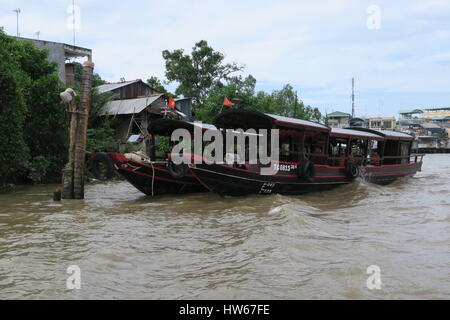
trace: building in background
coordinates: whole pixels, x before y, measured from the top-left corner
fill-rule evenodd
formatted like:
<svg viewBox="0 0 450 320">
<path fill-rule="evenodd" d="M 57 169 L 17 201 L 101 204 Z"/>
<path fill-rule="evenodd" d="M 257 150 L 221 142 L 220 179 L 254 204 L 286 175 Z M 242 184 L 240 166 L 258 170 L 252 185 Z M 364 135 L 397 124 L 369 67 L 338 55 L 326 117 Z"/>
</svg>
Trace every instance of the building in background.
<svg viewBox="0 0 450 320">
<path fill-rule="evenodd" d="M 368 118 L 363 118 L 365 125 L 364 125 L 366 128 L 378 130 L 395 130 L 396 126 L 396 119 L 393 117 L 372 117 Z"/>
<path fill-rule="evenodd" d="M 398 122 L 397 129 L 400 131 L 406 132 L 415 136 L 418 142 L 418 151 L 424 153 L 450 152 L 450 142 L 449 138 L 450 130 L 450 107 L 432 107 L 434 108 L 413 109 L 400 112 L 400 118 Z"/>
<path fill-rule="evenodd" d="M 345 128 L 350 126 L 350 120 L 352 117 L 350 114 L 338 111 L 334 112 L 326 115 L 326 120 L 327 125 L 333 128 Z"/>
<path fill-rule="evenodd" d="M 74 65 L 69 61 L 73 59 L 86 57 L 90 61 L 92 61 L 92 50 L 86 48 L 70 45 L 63 43 L 48 41 L 33 39 L 19 37 L 15 37 L 17 40 L 22 41 L 32 42 L 38 49 L 42 50 L 47 49 L 49 52 L 48 60 L 57 63 L 58 69 L 58 74 L 60 79 L 65 85 L 69 87 L 73 85 L 74 81 Z"/>
<path fill-rule="evenodd" d="M 446 126 L 450 126 L 450 106 L 443 106 L 441 107 L 425 108 L 423 113 L 421 114 L 421 118 L 426 121 L 432 121 L 440 124 Z"/>
<path fill-rule="evenodd" d="M 353 118 L 350 114 L 338 111 L 331 113 L 326 116 L 327 120 L 327 125 L 333 128 L 344 128 L 352 126 L 362 127 L 369 128 L 377 130 L 395 130 L 396 126 L 396 119 L 393 117 L 373 117 Z"/>
</svg>

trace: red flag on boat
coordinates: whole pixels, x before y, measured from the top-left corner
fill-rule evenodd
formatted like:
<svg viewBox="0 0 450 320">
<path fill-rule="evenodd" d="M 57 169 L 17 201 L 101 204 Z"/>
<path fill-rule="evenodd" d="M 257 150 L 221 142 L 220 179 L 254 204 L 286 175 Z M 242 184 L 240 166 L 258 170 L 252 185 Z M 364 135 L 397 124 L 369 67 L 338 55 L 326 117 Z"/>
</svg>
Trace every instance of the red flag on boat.
<svg viewBox="0 0 450 320">
<path fill-rule="evenodd" d="M 236 105 L 230 101 L 229 100 L 227 97 L 224 99 L 223 105 L 229 107 L 233 107 Z"/>
<path fill-rule="evenodd" d="M 176 103 L 174 98 L 169 98 L 169 100 L 168 104 L 169 108 L 174 109 L 176 108 Z"/>
</svg>

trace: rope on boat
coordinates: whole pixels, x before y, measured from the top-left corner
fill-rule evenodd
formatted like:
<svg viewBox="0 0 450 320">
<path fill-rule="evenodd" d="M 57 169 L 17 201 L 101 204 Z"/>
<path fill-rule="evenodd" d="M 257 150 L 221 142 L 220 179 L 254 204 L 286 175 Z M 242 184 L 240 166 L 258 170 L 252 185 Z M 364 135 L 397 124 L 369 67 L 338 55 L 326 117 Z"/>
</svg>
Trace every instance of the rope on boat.
<svg viewBox="0 0 450 320">
<path fill-rule="evenodd" d="M 153 164 L 153 162 L 150 162 L 150 163 L 152 167 L 152 173 L 153 171 L 152 179 L 152 197 L 154 197 L 154 184 L 155 174 L 155 170 Z"/>
</svg>

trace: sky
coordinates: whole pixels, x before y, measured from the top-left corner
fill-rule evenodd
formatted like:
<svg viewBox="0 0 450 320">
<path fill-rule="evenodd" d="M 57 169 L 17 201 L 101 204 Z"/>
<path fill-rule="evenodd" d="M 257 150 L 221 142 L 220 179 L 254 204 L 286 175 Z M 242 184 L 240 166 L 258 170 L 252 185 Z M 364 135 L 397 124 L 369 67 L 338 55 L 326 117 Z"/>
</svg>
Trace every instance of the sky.
<svg viewBox="0 0 450 320">
<path fill-rule="evenodd" d="M 280 0 L 276 1 L 256 0 L 219 0 L 161 1 L 145 0 L 117 1 L 74 0 L 80 12 L 76 16 L 76 45 L 92 49 L 96 71 L 107 81 L 118 81 L 123 77 L 128 80 L 141 78 L 145 80 L 152 76 L 164 79 L 165 69 L 161 51 L 183 48 L 188 54 L 197 41 L 206 40 L 215 49 L 225 54 L 227 62 L 235 62 L 245 65 L 244 75 L 251 74 L 258 80 L 256 89 L 267 91 L 279 90 L 286 84 L 290 84 L 297 90 L 300 99 L 325 113 L 340 111 L 351 113 L 351 78 L 355 78 L 356 116 L 398 116 L 398 110 L 450 105 L 450 0 L 396 1 L 337 0 L 327 1 Z M 40 39 L 73 44 L 71 0 L 1 0 L 0 5 L 0 24 L 8 35 L 16 35 L 16 8 L 20 8 L 19 31 L 22 37 L 37 38 L 36 32 L 40 32 Z M 170 84 L 169 88 L 173 90 L 177 84 Z"/>
</svg>

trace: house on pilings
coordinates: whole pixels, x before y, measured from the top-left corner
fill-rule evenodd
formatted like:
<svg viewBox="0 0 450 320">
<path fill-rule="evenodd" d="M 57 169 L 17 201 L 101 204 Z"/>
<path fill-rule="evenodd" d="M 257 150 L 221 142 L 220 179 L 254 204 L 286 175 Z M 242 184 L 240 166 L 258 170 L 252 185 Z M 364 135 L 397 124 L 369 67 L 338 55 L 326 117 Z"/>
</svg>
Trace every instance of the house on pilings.
<svg viewBox="0 0 450 320">
<path fill-rule="evenodd" d="M 116 129 L 116 139 L 120 142 L 126 142 L 132 136 L 145 134 L 150 123 L 156 119 L 167 117 L 180 119 L 188 121 L 192 121 L 192 100 L 189 98 L 176 99 L 176 110 L 167 109 L 167 104 L 169 97 L 162 93 L 158 92 L 148 84 L 139 79 L 136 80 L 119 82 L 115 83 L 107 83 L 97 87 L 99 93 L 111 92 L 115 94 L 114 100 L 108 102 L 104 105 L 99 114 L 101 116 L 109 116 L 114 118 L 117 124 Z"/>
</svg>

